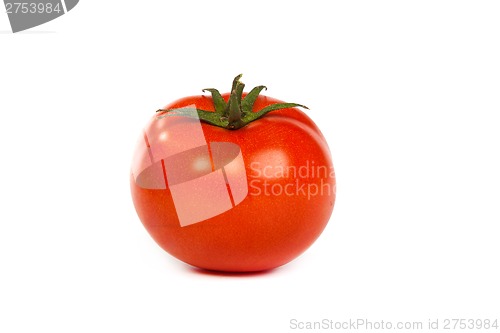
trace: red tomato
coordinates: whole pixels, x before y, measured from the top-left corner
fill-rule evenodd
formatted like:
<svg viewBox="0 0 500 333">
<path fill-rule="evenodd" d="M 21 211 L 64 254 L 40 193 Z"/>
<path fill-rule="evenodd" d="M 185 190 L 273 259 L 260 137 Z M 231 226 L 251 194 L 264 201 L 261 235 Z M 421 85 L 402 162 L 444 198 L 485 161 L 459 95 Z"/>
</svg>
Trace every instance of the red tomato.
<svg viewBox="0 0 500 333">
<path fill-rule="evenodd" d="M 134 158 L 131 176 L 131 193 L 138 216 L 154 240 L 167 252 L 190 265 L 211 270 L 241 272 L 268 270 L 289 262 L 306 250 L 320 235 L 331 216 L 335 199 L 335 176 L 328 146 L 319 129 L 308 116 L 297 108 L 273 98 L 249 92 L 256 101 L 250 105 L 238 76 L 233 85 L 232 95 L 211 90 L 212 96 L 201 95 L 182 98 L 168 105 L 153 117 L 141 136 Z M 240 122 L 271 105 L 278 105 L 278 109 L 248 123 Z M 230 129 L 227 119 L 233 116 L 237 112 L 236 129 Z M 210 124 L 211 118 L 220 124 Z M 226 114 L 222 116 L 224 106 Z"/>
</svg>

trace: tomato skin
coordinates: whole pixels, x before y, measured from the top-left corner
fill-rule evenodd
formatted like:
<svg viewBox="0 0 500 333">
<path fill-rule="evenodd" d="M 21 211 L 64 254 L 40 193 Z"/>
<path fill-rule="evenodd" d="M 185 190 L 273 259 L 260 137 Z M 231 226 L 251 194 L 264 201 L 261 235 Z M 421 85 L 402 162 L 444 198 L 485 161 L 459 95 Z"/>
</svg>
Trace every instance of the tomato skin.
<svg viewBox="0 0 500 333">
<path fill-rule="evenodd" d="M 330 219 L 335 200 L 335 176 L 328 146 L 319 129 L 309 117 L 297 108 L 290 108 L 275 111 L 237 130 L 230 130 L 204 123 L 201 126 L 207 142 L 230 142 L 240 146 L 248 185 L 248 195 L 238 204 L 226 211 L 201 222 L 185 226 L 180 225 L 171 190 L 145 188 L 138 185 L 132 173 L 130 178 L 132 198 L 140 220 L 154 240 L 167 252 L 190 265 L 210 270 L 237 272 L 262 271 L 284 265 L 301 254 L 318 238 Z M 193 96 L 180 99 L 166 106 L 166 110 L 194 105 L 198 108 L 209 111 L 215 110 L 211 96 Z M 260 94 L 253 106 L 254 112 L 267 106 L 281 101 Z M 179 121 L 179 117 L 171 117 L 165 123 L 165 132 Z M 145 131 L 155 124 L 155 115 Z M 224 93 L 223 97 L 227 101 L 229 95 Z M 161 135 L 161 128 L 156 134 Z"/>
</svg>

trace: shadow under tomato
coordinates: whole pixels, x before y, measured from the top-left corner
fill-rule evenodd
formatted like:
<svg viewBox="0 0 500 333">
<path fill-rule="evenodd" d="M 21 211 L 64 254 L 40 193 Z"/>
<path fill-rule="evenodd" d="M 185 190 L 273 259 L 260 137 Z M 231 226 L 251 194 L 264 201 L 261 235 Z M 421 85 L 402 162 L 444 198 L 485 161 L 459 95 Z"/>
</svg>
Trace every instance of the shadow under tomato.
<svg viewBox="0 0 500 333">
<path fill-rule="evenodd" d="M 211 276 L 230 277 L 241 278 L 250 277 L 267 276 L 271 275 L 276 274 L 280 271 L 282 271 L 282 267 L 275 268 L 266 270 L 249 272 L 230 272 L 210 270 L 191 266 L 187 266 L 186 270 L 194 274 L 206 275 Z"/>
</svg>

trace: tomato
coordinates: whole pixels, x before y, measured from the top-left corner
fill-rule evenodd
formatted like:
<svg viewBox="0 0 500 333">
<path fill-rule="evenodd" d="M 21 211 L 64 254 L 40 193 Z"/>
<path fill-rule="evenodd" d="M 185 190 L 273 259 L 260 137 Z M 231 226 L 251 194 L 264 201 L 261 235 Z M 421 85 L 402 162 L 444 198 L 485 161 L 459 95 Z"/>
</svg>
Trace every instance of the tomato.
<svg viewBox="0 0 500 333">
<path fill-rule="evenodd" d="M 236 272 L 246 272 L 267 270 L 286 264 L 304 252 L 320 235 L 329 221 L 335 202 L 335 175 L 327 142 L 315 123 L 293 103 L 287 103 L 259 94 L 265 87 L 260 86 L 248 93 L 243 93 L 243 85 L 237 76 L 230 93 L 220 94 L 216 89 L 206 89 L 212 94 L 186 97 L 173 102 L 157 112 L 146 126 L 140 138 L 134 157 L 130 180 L 132 197 L 138 216 L 153 239 L 168 253 L 190 265 L 209 270 Z"/>
</svg>

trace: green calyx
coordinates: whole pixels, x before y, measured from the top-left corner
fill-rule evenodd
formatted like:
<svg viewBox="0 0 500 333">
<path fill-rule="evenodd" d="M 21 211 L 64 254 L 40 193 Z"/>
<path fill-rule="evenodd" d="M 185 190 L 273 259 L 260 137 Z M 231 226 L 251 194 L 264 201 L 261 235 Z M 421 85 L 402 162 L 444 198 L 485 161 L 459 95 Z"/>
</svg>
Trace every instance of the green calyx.
<svg viewBox="0 0 500 333">
<path fill-rule="evenodd" d="M 213 88 L 203 89 L 203 93 L 207 91 L 211 93 L 214 106 L 215 112 L 198 109 L 196 109 L 197 116 L 201 121 L 223 128 L 233 130 L 239 129 L 273 111 L 294 107 L 300 107 L 308 109 L 306 106 L 294 103 L 278 103 L 272 104 L 256 112 L 253 112 L 253 106 L 259 95 L 262 90 L 267 89 L 265 86 L 258 86 L 254 88 L 243 98 L 242 96 L 245 85 L 240 80 L 241 74 L 234 78 L 230 95 L 227 103 L 218 90 Z M 185 108 L 178 108 L 176 109 L 160 109 L 156 111 L 161 113 L 160 118 L 167 116 L 180 115 L 184 115 L 193 117 L 193 109 Z"/>
</svg>

